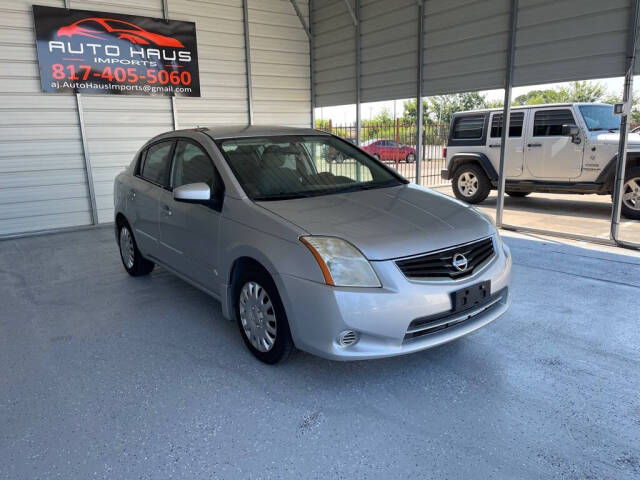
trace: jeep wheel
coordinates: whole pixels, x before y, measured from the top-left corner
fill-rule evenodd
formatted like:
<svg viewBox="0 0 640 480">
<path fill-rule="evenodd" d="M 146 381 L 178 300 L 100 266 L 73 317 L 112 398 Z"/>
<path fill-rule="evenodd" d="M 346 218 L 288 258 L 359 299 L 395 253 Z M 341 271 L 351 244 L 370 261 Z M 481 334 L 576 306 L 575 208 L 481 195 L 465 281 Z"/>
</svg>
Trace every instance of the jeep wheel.
<svg viewBox="0 0 640 480">
<path fill-rule="evenodd" d="M 640 220 L 640 166 L 629 170 L 626 176 L 627 177 L 622 190 L 622 200 L 621 211 L 624 216 L 630 219 L 636 220 Z"/>
<path fill-rule="evenodd" d="M 522 198 L 527 196 L 532 192 L 514 191 L 506 191 L 507 194 L 512 197 L 517 198 Z"/>
<path fill-rule="evenodd" d="M 452 179 L 452 186 L 455 196 L 459 199 L 471 204 L 476 204 L 485 200 L 489 195 L 491 188 L 490 180 L 480 166 L 470 163 L 461 166 L 455 172 Z"/>
</svg>

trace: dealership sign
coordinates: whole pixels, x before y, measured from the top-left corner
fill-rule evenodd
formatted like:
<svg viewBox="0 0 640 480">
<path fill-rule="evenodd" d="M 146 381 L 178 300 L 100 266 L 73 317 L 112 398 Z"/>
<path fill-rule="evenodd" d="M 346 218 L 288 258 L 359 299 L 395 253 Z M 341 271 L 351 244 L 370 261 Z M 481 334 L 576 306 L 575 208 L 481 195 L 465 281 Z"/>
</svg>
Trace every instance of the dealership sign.
<svg viewBox="0 0 640 480">
<path fill-rule="evenodd" d="M 200 90 L 195 23 L 119 14 L 39 6 L 33 5 L 37 44 L 37 49 L 42 89 L 46 92 L 77 92 L 95 94 L 163 95 L 200 97 Z"/>
</svg>

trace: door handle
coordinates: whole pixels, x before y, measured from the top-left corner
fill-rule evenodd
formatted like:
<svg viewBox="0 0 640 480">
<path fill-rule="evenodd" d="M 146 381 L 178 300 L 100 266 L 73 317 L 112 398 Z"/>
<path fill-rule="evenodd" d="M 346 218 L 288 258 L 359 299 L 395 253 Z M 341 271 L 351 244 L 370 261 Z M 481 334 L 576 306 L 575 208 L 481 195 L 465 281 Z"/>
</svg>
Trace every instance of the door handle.
<svg viewBox="0 0 640 480">
<path fill-rule="evenodd" d="M 168 216 L 170 216 L 172 215 L 172 211 L 169 206 L 163 204 L 161 207 L 162 211 Z"/>
<path fill-rule="evenodd" d="M 501 146 L 501 144 L 490 144 L 489 147 L 492 148 L 500 148 Z"/>
<path fill-rule="evenodd" d="M 539 143 L 530 143 L 528 144 L 527 145 L 528 148 L 536 147 L 540 147 L 543 145 Z"/>
</svg>

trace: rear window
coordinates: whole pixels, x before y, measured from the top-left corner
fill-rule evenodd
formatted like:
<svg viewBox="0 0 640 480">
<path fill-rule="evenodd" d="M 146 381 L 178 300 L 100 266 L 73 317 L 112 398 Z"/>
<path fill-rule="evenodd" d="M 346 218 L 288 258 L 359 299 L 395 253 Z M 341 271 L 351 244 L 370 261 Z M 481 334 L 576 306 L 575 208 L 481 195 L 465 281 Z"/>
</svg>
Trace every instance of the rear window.
<svg viewBox="0 0 640 480">
<path fill-rule="evenodd" d="M 534 121 L 533 136 L 562 136 L 562 124 L 570 125 L 575 123 L 571 110 L 567 109 L 559 109 L 557 110 L 549 110 L 539 111 L 535 113 Z"/>
<path fill-rule="evenodd" d="M 456 140 L 471 139 L 480 139 L 483 135 L 483 130 L 485 115 L 470 115 L 466 116 L 462 116 L 455 119 L 451 138 Z"/>
<path fill-rule="evenodd" d="M 521 137 L 522 133 L 524 113 L 520 112 L 512 113 L 510 117 L 509 133 L 509 137 Z M 501 137 L 502 133 L 502 114 L 497 114 L 493 116 L 491 127 L 491 131 L 490 136 L 494 138 Z"/>
<path fill-rule="evenodd" d="M 147 150 L 142 168 L 141 175 L 143 178 L 159 185 L 167 186 L 168 175 L 170 162 L 170 155 L 173 144 L 172 140 L 151 145 Z"/>
</svg>

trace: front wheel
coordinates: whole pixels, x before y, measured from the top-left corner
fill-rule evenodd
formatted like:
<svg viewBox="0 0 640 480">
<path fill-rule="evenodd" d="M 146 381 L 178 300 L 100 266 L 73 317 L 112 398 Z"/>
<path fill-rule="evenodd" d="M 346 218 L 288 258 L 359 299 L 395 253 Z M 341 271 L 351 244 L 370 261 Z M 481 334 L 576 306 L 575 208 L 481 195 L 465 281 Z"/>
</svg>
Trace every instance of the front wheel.
<svg viewBox="0 0 640 480">
<path fill-rule="evenodd" d="M 285 311 L 275 284 L 269 275 L 261 270 L 256 269 L 240 273 L 236 286 L 235 303 L 236 317 L 240 331 L 246 346 L 257 359 L 268 364 L 274 364 L 286 359 L 294 348 Z"/>
<path fill-rule="evenodd" d="M 381 161 L 381 159 L 380 155 L 376 154 L 373 155 L 373 156 L 376 160 Z"/>
<path fill-rule="evenodd" d="M 640 220 L 640 167 L 635 167 L 628 171 L 622 191 L 622 198 L 621 213 L 627 218 L 635 220 Z"/>
<path fill-rule="evenodd" d="M 476 204 L 485 200 L 489 195 L 491 188 L 490 180 L 482 169 L 482 168 L 475 164 L 469 163 L 461 166 L 455 171 L 452 180 L 452 186 L 454 194 L 457 198 L 471 204 Z"/>
<path fill-rule="evenodd" d="M 154 268 L 155 264 L 152 262 L 144 258 L 138 248 L 129 225 L 126 223 L 122 223 L 119 230 L 118 241 L 122 263 L 127 272 L 132 276 L 141 276 L 149 274 Z"/>
<path fill-rule="evenodd" d="M 406 163 L 413 163 L 415 160 L 415 154 L 411 153 L 409 153 L 406 157 L 405 159 Z"/>
</svg>

